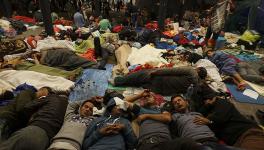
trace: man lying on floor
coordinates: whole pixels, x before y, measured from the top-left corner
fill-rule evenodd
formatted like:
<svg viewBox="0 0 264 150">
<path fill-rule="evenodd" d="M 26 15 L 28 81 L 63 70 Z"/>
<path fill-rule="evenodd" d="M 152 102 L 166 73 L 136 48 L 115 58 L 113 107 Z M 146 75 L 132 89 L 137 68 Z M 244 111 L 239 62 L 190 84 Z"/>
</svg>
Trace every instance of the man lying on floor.
<svg viewBox="0 0 264 150">
<path fill-rule="evenodd" d="M 205 124 L 209 126 L 215 133 L 218 138 L 222 140 L 227 144 L 244 149 L 257 150 L 262 150 L 264 146 L 264 133 L 263 129 L 258 126 L 257 123 L 244 117 L 235 107 L 234 105 L 227 100 L 221 98 L 217 96 L 215 92 L 208 88 L 207 90 L 204 90 L 203 97 L 204 104 L 207 108 L 207 112 L 204 114 L 207 118 L 201 117 L 196 121 L 200 124 Z"/>
<path fill-rule="evenodd" d="M 174 68 L 167 68 L 153 69 L 141 70 L 134 73 L 132 73 L 122 77 L 117 77 L 111 80 L 110 79 L 110 83 L 116 86 L 130 86 L 137 87 L 141 86 L 154 92 L 160 94 L 167 96 L 171 96 L 175 94 L 176 93 L 185 93 L 189 86 L 192 84 L 196 87 L 199 85 L 200 81 L 206 77 L 207 75 L 206 69 L 201 67 L 196 69 L 194 69 L 191 67 L 178 67 Z"/>
<path fill-rule="evenodd" d="M 26 126 L 30 118 L 30 114 L 29 116 L 22 112 L 24 111 L 24 106 L 28 103 L 38 99 L 44 96 L 46 96 L 52 91 L 51 88 L 47 87 L 42 87 L 36 92 L 30 89 L 21 91 L 15 98 L 13 102 L 12 102 L 6 106 L 4 106 L 0 107 L 0 111 L 1 129 L 0 133 L 1 133 L 0 137 L 0 141 L 3 141 L 10 137 L 11 134 L 16 131 Z"/>
<path fill-rule="evenodd" d="M 122 116 L 123 115 L 125 110 L 126 110 L 124 106 L 124 101 L 117 97 L 113 97 L 115 98 L 110 99 L 106 106 L 106 111 L 104 115 L 103 116 L 93 120 L 86 131 L 83 143 L 82 149 L 85 150 L 89 149 L 90 150 L 100 150 L 111 149 L 116 150 L 114 149 L 125 150 L 132 150 L 136 147 L 137 141 L 137 139 L 131 126 L 131 123 L 127 119 Z"/>
<path fill-rule="evenodd" d="M 133 97 L 127 98 L 126 97 L 126 101 L 129 102 L 129 108 L 133 114 L 137 117 L 137 120 L 139 124 L 139 141 L 137 147 L 138 150 L 148 150 L 152 149 L 159 150 L 176 150 L 174 149 L 183 150 L 194 150 L 203 148 L 196 143 L 192 139 L 183 137 L 183 138 L 172 139 L 171 134 L 169 129 L 169 125 L 171 121 L 171 116 L 169 112 L 163 111 L 156 101 L 154 97 L 154 93 L 145 90 L 144 92 L 139 94 Z M 143 107 L 136 104 L 131 104 L 139 99 L 143 100 Z"/>
<path fill-rule="evenodd" d="M 170 102 L 172 106 L 172 118 L 173 122 L 170 126 L 172 132 L 172 136 L 188 138 L 190 138 L 201 144 L 208 149 L 217 150 L 238 150 L 238 148 L 229 147 L 222 144 L 218 144 L 218 139 L 216 138 L 214 133 L 207 125 L 199 124 L 199 118 L 203 115 L 197 112 L 191 112 L 189 109 L 189 104 L 188 100 L 187 100 L 180 95 L 177 95 L 172 97 Z"/>
<path fill-rule="evenodd" d="M 49 92 L 44 95 L 26 104 L 22 109 L 24 111 L 20 112 L 30 116 L 31 116 L 27 126 L 13 133 L 11 137 L 2 143 L 0 145 L 1 149 L 6 149 L 19 150 L 23 149 L 28 150 L 45 150 L 49 145 L 50 139 L 55 136 L 60 129 L 63 123 L 64 117 L 68 102 L 67 96 L 54 94 L 53 92 Z"/>
<path fill-rule="evenodd" d="M 44 50 L 40 52 L 42 53 L 37 52 L 31 56 L 37 61 L 39 61 L 40 64 L 46 65 L 51 67 L 55 67 L 70 71 L 71 70 L 77 69 L 79 67 L 86 69 L 84 68 L 91 68 L 94 64 L 95 66 L 96 62 L 93 62 L 81 57 L 76 54 L 71 50 L 67 49 L 53 49 L 49 50 Z"/>
<path fill-rule="evenodd" d="M 100 100 L 102 99 L 98 97 L 93 97 L 93 98 L 83 101 L 73 102 L 68 105 L 65 116 L 63 125 L 57 135 L 52 139 L 52 143 L 50 147 L 49 146 L 49 150 L 58 150 L 62 149 L 69 150 L 75 149 L 76 150 L 81 150 L 82 144 L 84 137 L 85 132 L 86 130 L 94 119 L 99 118 L 97 117 L 103 114 L 98 114 L 97 115 L 95 110 L 99 110 L 102 109 Z"/>
<path fill-rule="evenodd" d="M 82 68 L 78 68 L 74 70 L 70 71 L 68 71 L 61 69 L 40 64 L 35 60 L 34 62 L 30 61 L 21 58 L 17 58 L 15 59 L 14 59 L 4 63 L 2 66 L 2 67 L 6 69 L 8 68 L 18 70 L 24 70 L 33 71 L 49 75 L 54 76 L 58 76 L 63 77 L 69 80 L 73 81 L 81 74 L 82 70 Z"/>
</svg>

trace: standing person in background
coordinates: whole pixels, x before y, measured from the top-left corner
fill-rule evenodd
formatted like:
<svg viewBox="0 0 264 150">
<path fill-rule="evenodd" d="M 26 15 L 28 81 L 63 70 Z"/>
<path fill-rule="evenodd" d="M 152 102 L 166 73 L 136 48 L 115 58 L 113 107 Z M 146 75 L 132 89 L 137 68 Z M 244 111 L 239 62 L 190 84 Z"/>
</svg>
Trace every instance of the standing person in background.
<svg viewBox="0 0 264 150">
<path fill-rule="evenodd" d="M 210 47 L 214 48 L 215 44 L 220 32 L 221 32 L 224 26 L 226 17 L 228 13 L 229 10 L 226 8 L 229 8 L 230 2 L 229 4 L 229 0 L 217 0 L 217 3 L 208 10 L 208 20 L 207 22 L 208 26 L 206 36 L 205 35 L 205 40 Z M 212 35 L 212 39 L 211 37 Z"/>
<path fill-rule="evenodd" d="M 84 16 L 82 15 L 80 9 L 78 10 L 77 11 L 74 15 L 74 20 L 75 26 L 79 28 L 84 26 L 85 24 Z"/>
</svg>

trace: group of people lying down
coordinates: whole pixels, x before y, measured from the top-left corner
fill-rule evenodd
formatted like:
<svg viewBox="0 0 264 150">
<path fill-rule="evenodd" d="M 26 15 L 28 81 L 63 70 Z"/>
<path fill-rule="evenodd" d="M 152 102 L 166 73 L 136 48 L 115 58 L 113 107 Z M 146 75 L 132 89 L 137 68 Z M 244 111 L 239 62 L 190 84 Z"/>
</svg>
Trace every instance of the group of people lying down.
<svg viewBox="0 0 264 150">
<path fill-rule="evenodd" d="M 6 106 L 0 108 L 0 116 L 1 138 L 0 149 L 6 150 L 10 149 L 15 150 L 19 150 L 23 149 L 30 150 L 58 150 L 62 149 L 69 150 L 78 150 L 82 149 L 101 150 L 107 149 L 120 150 L 131 150 L 135 149 L 142 150 L 197 150 L 238 150 L 242 149 L 255 150 L 259 150 L 263 149 L 264 143 L 264 131 L 253 121 L 243 116 L 239 112 L 230 101 L 219 96 L 206 85 L 201 94 L 201 98 L 203 111 L 198 112 L 192 109 L 193 100 L 184 96 L 180 93 L 175 93 L 171 100 L 161 104 L 156 99 L 155 93 L 149 90 L 145 90 L 136 95 L 125 97 L 115 91 L 107 91 L 104 97 L 94 97 L 84 101 L 68 102 L 67 94 L 61 92 L 57 93 L 52 89 L 48 87 L 42 87 L 36 92 L 29 90 L 24 90 L 16 96 L 13 102 Z"/>
</svg>

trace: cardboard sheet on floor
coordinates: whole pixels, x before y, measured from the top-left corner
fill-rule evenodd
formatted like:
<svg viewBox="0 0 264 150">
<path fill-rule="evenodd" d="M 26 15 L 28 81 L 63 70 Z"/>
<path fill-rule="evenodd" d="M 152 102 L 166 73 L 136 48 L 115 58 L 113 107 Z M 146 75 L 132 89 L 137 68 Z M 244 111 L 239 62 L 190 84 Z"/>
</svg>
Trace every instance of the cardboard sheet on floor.
<svg viewBox="0 0 264 150">
<path fill-rule="evenodd" d="M 237 90 L 237 87 L 233 84 L 226 84 L 227 87 L 230 92 L 236 101 L 243 103 L 249 103 L 263 105 L 264 103 L 264 97 L 258 94 L 255 93 L 257 93 L 254 89 L 249 86 L 247 86 L 246 91 L 241 91 Z"/>
<path fill-rule="evenodd" d="M 111 64 L 107 64 L 105 68 L 106 68 L 106 70 L 90 69 L 86 69 L 83 71 L 83 75 L 75 82 L 75 86 L 73 90 L 70 94 L 69 99 L 70 101 L 85 100 L 86 100 L 94 96 L 102 96 L 104 95 L 106 90 L 107 90 L 108 84 L 108 79 L 110 79 L 112 72 L 113 65 Z"/>
</svg>

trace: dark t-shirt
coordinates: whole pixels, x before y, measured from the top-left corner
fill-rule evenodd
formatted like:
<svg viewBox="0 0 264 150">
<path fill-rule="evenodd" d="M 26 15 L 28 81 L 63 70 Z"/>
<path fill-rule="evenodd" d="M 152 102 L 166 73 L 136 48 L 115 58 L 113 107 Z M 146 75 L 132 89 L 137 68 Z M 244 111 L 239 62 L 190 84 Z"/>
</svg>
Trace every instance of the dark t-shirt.
<svg viewBox="0 0 264 150">
<path fill-rule="evenodd" d="M 186 91 L 188 88 L 192 83 L 194 84 L 191 77 L 189 76 L 158 76 L 153 78 L 152 85 L 151 85 L 153 92 L 157 93 L 161 93 L 164 95 L 170 95 L 170 96 L 176 93 L 186 93 Z"/>
<path fill-rule="evenodd" d="M 141 122 L 139 132 L 139 142 L 149 138 L 153 136 L 163 137 L 161 138 L 165 140 L 170 140 L 171 138 L 168 124 L 159 121 L 148 119 Z M 162 113 L 160 109 L 158 107 L 154 108 L 144 108 L 137 105 L 134 105 L 132 112 L 137 116 L 141 115 L 142 114 L 160 114 Z"/>
<path fill-rule="evenodd" d="M 242 115 L 240 113 L 235 107 L 233 104 L 227 101 L 222 99 L 217 99 L 211 111 L 211 115 L 209 115 L 208 119 L 214 122 L 211 126 L 212 130 L 216 133 L 216 135 L 220 140 L 224 140 L 228 145 L 232 145 L 235 144 L 236 140 L 246 131 L 251 128 L 257 127 L 256 123 L 246 118 Z"/>
</svg>

